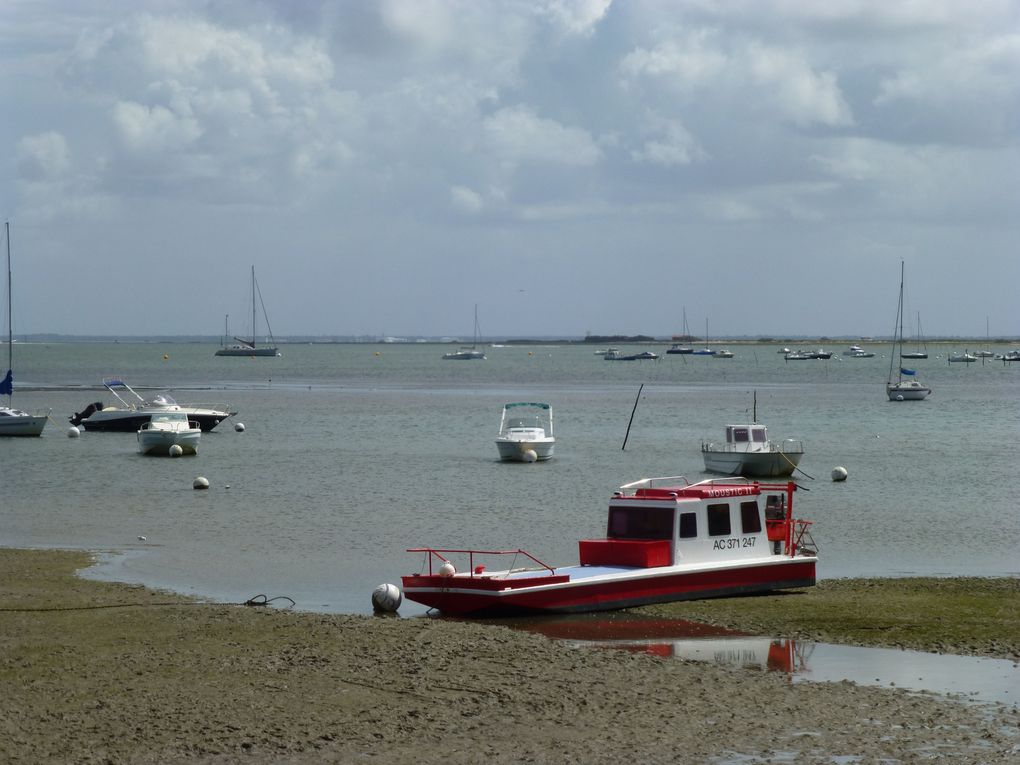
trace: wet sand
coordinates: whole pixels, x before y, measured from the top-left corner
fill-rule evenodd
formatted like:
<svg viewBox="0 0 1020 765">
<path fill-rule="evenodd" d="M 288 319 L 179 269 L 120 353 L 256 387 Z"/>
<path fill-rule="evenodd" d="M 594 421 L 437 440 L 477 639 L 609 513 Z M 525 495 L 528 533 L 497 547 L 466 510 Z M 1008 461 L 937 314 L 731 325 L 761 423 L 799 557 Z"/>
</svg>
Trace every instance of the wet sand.
<svg viewBox="0 0 1020 765">
<path fill-rule="evenodd" d="M 201 603 L 179 596 L 132 586 L 79 580 L 73 572 L 88 565 L 89 555 L 79 552 L 0 550 L 0 760 L 7 762 L 212 762 L 285 763 L 370 761 L 392 763 L 826 762 L 937 761 L 956 763 L 1015 762 L 1020 755 L 1020 712 L 887 688 L 866 688 L 847 683 L 791 683 L 783 676 L 620 652 L 579 648 L 499 626 L 434 619 L 327 615 Z"/>
</svg>

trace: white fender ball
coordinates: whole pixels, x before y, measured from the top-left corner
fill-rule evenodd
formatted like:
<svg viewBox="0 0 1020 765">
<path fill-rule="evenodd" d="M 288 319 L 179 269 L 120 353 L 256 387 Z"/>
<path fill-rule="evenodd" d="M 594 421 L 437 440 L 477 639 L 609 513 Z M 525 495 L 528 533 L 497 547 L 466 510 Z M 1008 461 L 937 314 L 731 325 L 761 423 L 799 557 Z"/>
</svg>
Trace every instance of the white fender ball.
<svg viewBox="0 0 1020 765">
<path fill-rule="evenodd" d="M 70 438 L 77 438 L 80 436 L 80 432 L 79 428 L 75 426 L 71 426 L 67 431 L 67 436 Z"/>
<path fill-rule="evenodd" d="M 522 460 L 528 463 L 532 463 L 537 461 L 537 452 L 531 449 L 527 449 L 522 454 Z"/>
<path fill-rule="evenodd" d="M 438 572 L 439 576 L 444 577 L 452 577 L 456 572 L 455 565 L 448 561 L 445 561 L 439 568 Z"/>
<path fill-rule="evenodd" d="M 169 455 L 172 457 L 180 457 L 183 453 L 183 448 L 178 444 L 174 444 L 169 447 Z"/>
<path fill-rule="evenodd" d="M 832 470 L 831 477 L 834 482 L 838 482 L 845 481 L 848 476 L 848 472 L 845 467 L 837 466 Z"/>
<path fill-rule="evenodd" d="M 235 423 L 234 427 L 235 431 L 240 433 L 245 431 L 245 426 L 243 423 L 237 422 L 239 423 Z"/>
<path fill-rule="evenodd" d="M 371 597 L 373 608 L 376 612 L 391 613 L 396 612 L 402 601 L 402 594 L 400 590 L 396 585 L 389 583 L 385 583 L 377 586 L 373 591 Z"/>
<path fill-rule="evenodd" d="M 194 478 L 193 487 L 196 490 L 201 490 L 208 489 L 210 485 L 208 480 L 204 477 L 201 476 Z"/>
</svg>

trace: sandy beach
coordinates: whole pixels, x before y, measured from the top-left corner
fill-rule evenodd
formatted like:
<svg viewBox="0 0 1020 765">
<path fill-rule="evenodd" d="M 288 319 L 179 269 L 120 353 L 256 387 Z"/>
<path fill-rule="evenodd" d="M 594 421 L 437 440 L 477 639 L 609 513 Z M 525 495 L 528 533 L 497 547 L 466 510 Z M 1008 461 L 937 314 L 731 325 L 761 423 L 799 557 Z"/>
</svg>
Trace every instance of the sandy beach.
<svg viewBox="0 0 1020 765">
<path fill-rule="evenodd" d="M 139 587 L 86 581 L 74 575 L 91 562 L 87 552 L 0 550 L 0 759 L 6 762 L 148 763 L 177 761 L 271 763 L 375 761 L 393 763 L 835 762 L 1014 763 L 1020 754 L 1020 711 L 889 688 L 860 687 L 850 683 L 790 683 L 784 676 L 621 652 L 579 648 L 499 626 L 437 619 L 309 614 L 266 608 L 209 604 Z M 979 653 L 1015 658 L 1016 597 L 998 597 L 1003 607 L 1002 635 L 988 637 Z"/>
</svg>

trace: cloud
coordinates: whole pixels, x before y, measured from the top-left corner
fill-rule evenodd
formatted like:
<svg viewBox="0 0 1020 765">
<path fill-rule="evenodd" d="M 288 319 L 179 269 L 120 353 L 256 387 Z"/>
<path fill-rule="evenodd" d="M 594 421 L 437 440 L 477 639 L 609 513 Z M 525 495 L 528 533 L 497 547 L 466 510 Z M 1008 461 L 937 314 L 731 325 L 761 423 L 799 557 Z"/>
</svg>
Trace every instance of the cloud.
<svg viewBox="0 0 1020 765">
<path fill-rule="evenodd" d="M 610 8 L 613 0 L 547 0 L 544 6 L 540 6 L 540 13 L 548 17 L 560 28 L 568 34 L 584 37 L 591 36 Z"/>
<path fill-rule="evenodd" d="M 638 47 L 621 59 L 620 70 L 626 81 L 644 78 L 660 81 L 665 88 L 683 93 L 689 98 L 724 100 L 733 108 L 745 110 L 752 104 L 757 111 L 772 112 L 795 125 L 847 126 L 854 120 L 833 72 L 818 72 L 811 66 L 804 53 L 766 44 L 757 40 L 723 43 L 713 31 L 703 29 L 681 33 L 650 48 Z"/>
<path fill-rule="evenodd" d="M 66 139 L 61 133 L 54 131 L 48 131 L 24 137 L 19 141 L 17 148 L 17 164 L 19 176 L 27 180 L 55 179 L 64 175 L 70 167 L 70 155 Z"/>
<path fill-rule="evenodd" d="M 631 156 L 635 161 L 665 166 L 687 165 L 693 162 L 706 159 L 707 155 L 683 124 L 678 121 L 667 120 L 651 115 L 649 132 L 656 136 L 644 141 L 640 148 L 632 151 Z"/>
<path fill-rule="evenodd" d="M 524 106 L 502 108 L 483 122 L 488 145 L 492 152 L 501 159 L 515 163 L 532 161 L 577 166 L 589 166 L 598 162 L 603 153 L 588 132 L 580 128 L 565 126 L 555 121 L 539 117 L 530 109 Z"/>
<path fill-rule="evenodd" d="M 161 195 L 185 186 L 222 201 L 272 195 L 298 180 L 339 170 L 357 153 L 343 132 L 359 100 L 332 87 L 333 63 L 317 39 L 301 37 L 280 26 L 264 25 L 248 28 L 225 28 L 209 20 L 186 16 L 156 17 L 148 14 L 129 18 L 109 28 L 84 34 L 66 67 L 66 82 L 95 100 L 106 101 L 117 139 L 105 181 L 115 185 L 120 177 L 132 184 L 149 177 L 143 193 Z"/>
<path fill-rule="evenodd" d="M 484 207 L 484 201 L 481 195 L 469 188 L 462 186 L 453 186 L 450 191 L 451 202 L 455 208 L 468 213 L 477 213 Z"/>
</svg>

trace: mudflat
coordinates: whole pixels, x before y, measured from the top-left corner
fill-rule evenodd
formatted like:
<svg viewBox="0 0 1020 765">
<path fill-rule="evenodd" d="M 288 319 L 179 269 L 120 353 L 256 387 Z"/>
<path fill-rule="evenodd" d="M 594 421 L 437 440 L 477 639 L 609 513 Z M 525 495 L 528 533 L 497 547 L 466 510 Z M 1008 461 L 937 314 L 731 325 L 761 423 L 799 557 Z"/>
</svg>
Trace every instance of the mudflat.
<svg viewBox="0 0 1020 765">
<path fill-rule="evenodd" d="M 368 761 L 395 763 L 833 762 L 928 761 L 959 763 L 1015 762 L 1020 753 L 1020 710 L 886 688 L 861 687 L 850 683 L 791 683 L 783 676 L 631 653 L 581 648 L 483 622 L 300 613 L 279 609 L 212 604 L 145 588 L 83 580 L 74 573 L 92 562 L 86 552 L 1 550 L 0 557 L 0 760 L 7 762 L 145 763 L 194 762 L 294 763 Z M 906 580 L 907 594 L 882 580 L 846 580 L 788 595 L 664 606 L 668 614 L 739 628 L 868 644 L 870 632 L 883 633 L 877 644 L 1017 658 L 1019 595 L 1016 580 Z M 910 609 L 925 610 L 925 601 L 945 600 L 950 582 L 962 601 L 910 633 Z M 855 613 L 895 613 L 898 624 L 854 631 Z M 833 603 L 828 619 L 817 614 L 824 603 Z"/>
</svg>

